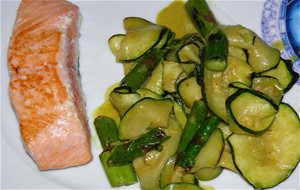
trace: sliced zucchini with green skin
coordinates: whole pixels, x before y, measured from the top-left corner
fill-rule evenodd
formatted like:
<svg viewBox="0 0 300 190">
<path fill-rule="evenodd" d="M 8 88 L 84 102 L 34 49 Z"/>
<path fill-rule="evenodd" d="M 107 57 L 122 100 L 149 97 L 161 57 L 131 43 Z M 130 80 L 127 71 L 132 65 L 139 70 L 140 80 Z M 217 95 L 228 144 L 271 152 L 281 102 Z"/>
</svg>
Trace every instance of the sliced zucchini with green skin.
<svg viewBox="0 0 300 190">
<path fill-rule="evenodd" d="M 235 57 L 235 58 L 239 59 L 244 62 L 247 62 L 247 56 L 244 49 L 243 49 L 236 47 L 229 46 L 228 48 L 228 52 L 229 56 Z"/>
<path fill-rule="evenodd" d="M 175 183 L 169 184 L 162 189 L 164 190 L 202 190 L 202 188 L 200 186 L 189 183 L 181 182 L 177 182 L 179 183 Z"/>
<path fill-rule="evenodd" d="M 182 68 L 178 62 L 168 61 L 164 61 L 163 64 L 163 81 L 162 86 L 164 91 L 171 92 L 175 92 L 176 90 L 177 81 L 180 75 L 180 74 L 184 72 Z"/>
<path fill-rule="evenodd" d="M 270 128 L 260 136 L 239 135 L 235 134 L 230 137 L 229 141 L 233 151 L 234 160 L 235 164 L 243 176 L 253 187 L 258 189 L 265 188 L 271 188 L 288 178 L 298 164 L 300 157 L 300 122 L 297 113 L 287 104 L 280 104 L 279 111 L 276 115 L 275 120 Z"/>
<path fill-rule="evenodd" d="M 279 105 L 279 104 L 281 101 L 284 93 L 280 83 L 279 82 L 276 78 L 266 76 L 264 77 L 256 77 L 252 79 L 252 83 L 251 88 L 255 90 L 259 91 L 265 94 L 271 98 L 274 102 L 275 104 Z"/>
<path fill-rule="evenodd" d="M 265 131 L 266 129 L 270 127 L 275 118 L 275 115 L 278 109 L 278 107 L 273 101 L 263 94 L 258 91 L 247 89 L 239 89 L 238 91 L 229 97 L 226 101 L 226 107 L 230 118 L 234 121 L 236 125 L 245 131 L 255 134 Z"/>
<path fill-rule="evenodd" d="M 169 99 L 157 100 L 150 98 L 143 98 L 134 104 L 124 115 L 120 123 L 119 130 L 119 138 L 122 140 L 133 139 L 147 132 L 148 128 L 163 127 L 168 127 L 169 117 L 172 110 L 172 101 Z"/>
<path fill-rule="evenodd" d="M 186 79 L 180 82 L 178 86 L 178 91 L 180 95 L 184 101 L 187 106 L 191 108 L 193 106 L 194 102 L 201 99 L 202 97 L 201 88 L 197 82 L 197 80 L 195 76 Z"/>
<path fill-rule="evenodd" d="M 224 145 L 223 137 L 222 133 L 220 129 L 216 129 L 211 136 L 208 141 L 205 145 L 200 151 L 197 156 L 195 160 L 195 164 L 190 171 L 192 173 L 197 171 L 202 168 L 213 167 L 217 164 L 221 156 Z"/>
<path fill-rule="evenodd" d="M 199 46 L 195 43 L 188 43 L 180 48 L 177 53 L 178 58 L 181 63 L 184 63 L 192 61 L 193 62 L 200 63 L 200 58 L 199 58 L 201 50 Z"/>
<path fill-rule="evenodd" d="M 133 163 L 134 168 L 138 176 L 142 189 L 149 189 L 154 190 L 159 189 L 160 183 L 159 181 L 161 172 L 171 156 L 175 154 L 179 141 L 182 129 L 179 124 L 174 118 L 170 117 L 169 126 L 163 129 L 170 138 L 162 144 L 162 151 L 153 150 L 149 152 L 145 155 L 134 160 Z"/>
<path fill-rule="evenodd" d="M 143 88 L 147 88 L 160 95 L 162 95 L 164 92 L 162 88 L 163 80 L 162 82 L 163 76 L 163 67 L 162 63 L 159 63 L 154 70 L 148 81 L 147 80 Z"/>
<path fill-rule="evenodd" d="M 155 24 L 143 18 L 137 17 L 126 17 L 125 19 L 124 17 L 123 24 L 125 31 L 137 30 L 138 29 L 153 25 L 155 25 Z"/>
<path fill-rule="evenodd" d="M 123 40 L 125 36 L 125 34 L 114 34 L 116 35 L 111 36 L 108 41 L 109 46 L 113 54 L 117 57 L 119 56 L 120 48 L 122 39 Z"/>
<path fill-rule="evenodd" d="M 241 82 L 233 82 L 228 85 L 228 86 L 232 88 L 241 89 L 246 88 L 244 89 L 248 89 L 251 87 L 249 86 L 248 86 L 245 84 Z"/>
<path fill-rule="evenodd" d="M 126 31 L 126 35 L 124 38 L 121 42 L 120 47 L 120 51 L 118 59 L 121 61 L 127 61 L 134 60 L 140 57 L 157 44 L 161 39 L 164 35 L 163 35 L 167 29 L 162 26 L 152 23 L 141 18 L 135 17 L 129 17 L 125 19 L 124 20 L 124 26 Z"/>
<path fill-rule="evenodd" d="M 192 63 L 188 62 L 190 63 L 182 63 L 180 64 L 186 74 L 189 75 L 193 72 L 195 71 L 195 65 L 196 64 Z"/>
<path fill-rule="evenodd" d="M 223 78 L 225 83 L 228 84 L 232 83 L 233 82 L 239 82 L 245 84 L 246 86 L 250 86 L 251 84 L 251 76 L 254 71 L 246 62 L 242 61 L 241 60 L 234 57 L 228 56 L 228 61 L 227 59 L 228 64 L 226 70 L 224 70 Z"/>
<path fill-rule="evenodd" d="M 137 90 L 136 93 L 138 93 L 141 97 L 142 98 L 147 98 L 145 97 L 156 99 L 162 99 L 162 97 L 158 94 L 157 94 L 149 89 L 145 88 L 141 88 Z"/>
<path fill-rule="evenodd" d="M 280 51 L 275 48 L 272 47 L 265 43 L 262 39 L 257 36 L 255 37 L 254 43 L 252 47 L 248 49 L 247 54 L 248 52 L 248 63 L 253 67 L 255 72 L 259 73 L 270 69 L 275 67 L 279 62 L 280 58 Z"/>
<path fill-rule="evenodd" d="M 181 182 L 192 183 L 190 184 L 195 184 L 195 175 L 193 174 L 187 173 L 185 169 L 180 167 L 176 165 L 176 156 L 172 156 L 168 161 L 164 167 L 161 173 L 160 178 L 160 186 L 163 190 L 163 187 L 171 183 Z"/>
<path fill-rule="evenodd" d="M 200 78 L 199 82 L 202 89 L 202 95 L 207 104 L 213 113 L 217 115 L 226 122 L 230 121 L 229 120 L 225 105 L 226 99 L 237 90 L 227 86 L 233 82 L 241 82 L 246 84 L 250 86 L 251 82 L 250 78 L 253 71 L 251 67 L 247 63 L 240 60 L 234 57 L 228 56 L 227 61 L 227 66 L 225 70 L 221 72 L 212 71 L 201 65 L 200 74 L 196 77 Z"/>
<path fill-rule="evenodd" d="M 233 157 L 231 149 L 229 144 L 227 140 L 225 140 L 224 143 L 224 148 L 221 155 L 220 159 L 217 165 L 217 166 L 221 166 L 220 167 L 228 169 L 234 172 L 239 173 L 239 172 L 236 167 L 233 161 Z"/>
<path fill-rule="evenodd" d="M 222 131 L 223 137 L 223 139 L 227 139 L 232 133 L 232 131 L 231 131 L 229 126 L 228 124 L 224 122 L 220 122 L 218 125 L 218 128 Z"/>
<path fill-rule="evenodd" d="M 176 102 L 174 102 L 173 105 L 173 110 L 175 117 L 178 121 L 180 124 L 182 128 L 182 130 L 185 126 L 187 122 L 187 117 L 182 107 Z"/>
<path fill-rule="evenodd" d="M 223 169 L 222 167 L 217 166 L 215 167 L 211 167 L 203 168 L 199 169 L 196 173 L 196 175 L 198 178 L 200 180 L 204 181 L 208 181 L 213 179 L 217 177 L 222 173 Z"/>
<path fill-rule="evenodd" d="M 159 49 L 160 49 L 166 45 L 170 37 L 170 34 L 169 33 L 173 32 L 168 29 L 167 28 L 164 32 L 166 33 L 162 34 L 163 35 L 160 40 L 155 46 L 154 48 Z"/>
<path fill-rule="evenodd" d="M 252 31 L 248 29 L 243 26 L 239 25 L 234 25 L 230 26 L 227 26 L 221 29 L 225 32 L 229 43 L 229 46 L 236 47 L 244 49 L 249 49 L 253 45 L 256 34 Z"/>
<path fill-rule="evenodd" d="M 292 66 L 293 66 L 292 62 L 288 60 L 281 59 L 278 64 L 277 67 L 265 72 L 261 73 L 261 76 L 270 76 L 278 79 L 285 92 L 286 92 L 296 83 L 299 78 L 299 74 L 294 71 L 293 70 Z"/>
<path fill-rule="evenodd" d="M 180 62 L 180 60 L 178 54 L 179 50 L 183 48 L 185 46 L 189 44 L 193 44 L 198 46 L 200 51 L 199 52 L 199 56 L 201 53 L 202 49 L 204 45 L 202 38 L 200 37 L 198 33 L 193 33 L 195 34 L 188 34 L 179 40 L 175 40 L 167 47 L 168 51 L 165 58 L 166 60 L 171 61 Z M 193 55 L 194 58 L 196 55 Z M 195 59 L 197 60 L 196 57 Z M 197 54 L 197 52 L 195 53 Z"/>
<path fill-rule="evenodd" d="M 212 71 L 208 69 L 203 66 L 200 66 L 203 68 L 201 69 L 203 74 L 197 74 L 197 78 L 201 77 L 200 78 L 200 82 L 201 90 L 203 98 L 208 106 L 212 112 L 218 116 L 223 120 L 228 123 L 228 116 L 225 105 L 225 102 L 228 96 L 225 94 L 223 85 L 224 83 L 223 77 L 223 73 L 222 72 L 218 72 Z"/>
<path fill-rule="evenodd" d="M 133 92 L 122 92 L 122 86 L 121 88 L 117 88 L 112 91 L 109 96 L 110 100 L 113 105 L 118 111 L 121 117 L 122 117 L 127 110 L 134 104 L 139 100 L 141 99 L 141 98 L 140 94 Z"/>
</svg>

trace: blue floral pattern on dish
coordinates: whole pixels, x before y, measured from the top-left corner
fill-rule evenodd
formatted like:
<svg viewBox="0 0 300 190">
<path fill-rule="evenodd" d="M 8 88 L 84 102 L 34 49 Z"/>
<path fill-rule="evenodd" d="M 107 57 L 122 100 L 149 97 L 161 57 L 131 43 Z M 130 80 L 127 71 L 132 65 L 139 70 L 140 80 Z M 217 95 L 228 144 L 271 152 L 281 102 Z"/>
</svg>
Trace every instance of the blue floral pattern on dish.
<svg viewBox="0 0 300 190">
<path fill-rule="evenodd" d="M 293 67 L 296 72 L 300 73 L 300 0 L 266 0 L 264 4 L 262 15 L 261 25 L 262 29 L 262 37 L 269 45 L 273 45 L 277 43 L 284 45 L 281 51 L 281 56 L 285 59 L 291 59 L 294 63 L 294 67 Z"/>
</svg>

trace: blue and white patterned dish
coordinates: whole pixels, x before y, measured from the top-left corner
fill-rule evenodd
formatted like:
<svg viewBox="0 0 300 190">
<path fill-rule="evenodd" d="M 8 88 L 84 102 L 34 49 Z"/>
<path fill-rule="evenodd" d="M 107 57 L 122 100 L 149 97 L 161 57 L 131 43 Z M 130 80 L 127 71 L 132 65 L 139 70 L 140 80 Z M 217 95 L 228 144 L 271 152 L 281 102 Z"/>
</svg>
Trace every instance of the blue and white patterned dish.
<svg viewBox="0 0 300 190">
<path fill-rule="evenodd" d="M 281 55 L 283 58 L 292 60 L 294 63 L 294 67 L 293 67 L 296 72 L 300 73 L 300 0 L 266 0 L 264 4 L 261 23 L 262 29 L 262 36 L 265 41 L 270 45 L 274 46 L 279 47 L 281 51 Z"/>
</svg>

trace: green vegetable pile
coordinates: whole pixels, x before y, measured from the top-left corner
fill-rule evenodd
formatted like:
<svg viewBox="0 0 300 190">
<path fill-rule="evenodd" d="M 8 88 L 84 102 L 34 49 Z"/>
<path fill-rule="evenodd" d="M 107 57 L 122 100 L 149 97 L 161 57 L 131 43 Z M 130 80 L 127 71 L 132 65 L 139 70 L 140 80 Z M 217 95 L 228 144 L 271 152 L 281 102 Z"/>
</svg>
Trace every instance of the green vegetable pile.
<svg viewBox="0 0 300 190">
<path fill-rule="evenodd" d="M 300 158 L 300 126 L 299 117 L 292 107 L 282 101 L 283 95 L 298 81 L 299 75 L 292 70 L 292 63 L 281 58 L 278 50 L 269 46 L 252 31 L 240 25 L 232 26 L 220 26 L 205 0 L 188 0 L 185 5 L 188 13 L 198 32 L 186 35 L 180 39 L 175 39 L 175 34 L 168 28 L 137 17 L 126 17 L 123 22 L 126 33 L 113 35 L 109 40 L 109 45 L 118 62 L 124 63 L 125 76 L 118 87 L 112 90 L 109 96 L 111 103 L 118 112 L 122 121 L 117 125 L 114 119 L 100 115 L 93 121 L 104 151 L 99 156 L 111 186 L 116 187 L 140 182 L 142 189 L 162 189 L 166 190 L 201 189 L 199 182 L 215 179 L 225 168 L 238 173 L 255 188 L 269 188 L 275 186 L 287 178 L 297 166 Z"/>
</svg>

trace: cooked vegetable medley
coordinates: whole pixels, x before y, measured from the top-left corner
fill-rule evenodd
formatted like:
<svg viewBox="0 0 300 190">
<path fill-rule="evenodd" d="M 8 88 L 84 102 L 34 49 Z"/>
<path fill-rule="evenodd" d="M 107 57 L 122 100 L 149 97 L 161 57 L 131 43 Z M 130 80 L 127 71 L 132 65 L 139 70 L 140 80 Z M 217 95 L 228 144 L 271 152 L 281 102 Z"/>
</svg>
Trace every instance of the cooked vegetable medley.
<svg viewBox="0 0 300 190">
<path fill-rule="evenodd" d="M 139 17 L 126 17 L 123 22 L 126 34 L 115 34 L 107 41 L 118 62 L 123 63 L 125 76 L 116 88 L 109 93 L 109 100 L 119 115 L 120 120 L 101 115 L 93 121 L 104 151 L 99 156 L 111 185 L 115 187 L 133 184 L 139 180 L 142 189 L 162 189 L 167 190 L 202 189 L 201 182 L 213 179 L 222 173 L 222 169 L 228 169 L 237 173 L 255 188 L 269 188 L 275 186 L 287 178 L 297 166 L 300 158 L 300 126 L 299 117 L 292 107 L 282 101 L 283 96 L 295 83 L 300 76 L 292 70 L 292 63 L 281 58 L 278 50 L 267 45 L 260 37 L 250 30 L 240 25 L 230 26 L 220 26 L 205 0 L 188 0 L 185 4 L 186 10 L 197 32 L 189 33 L 179 37 L 166 26 L 156 24 Z"/>
</svg>

